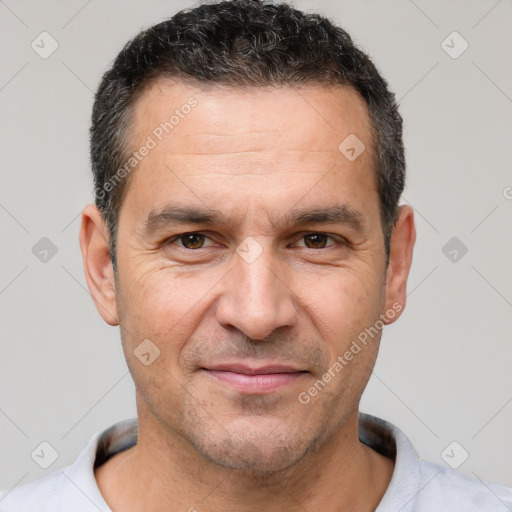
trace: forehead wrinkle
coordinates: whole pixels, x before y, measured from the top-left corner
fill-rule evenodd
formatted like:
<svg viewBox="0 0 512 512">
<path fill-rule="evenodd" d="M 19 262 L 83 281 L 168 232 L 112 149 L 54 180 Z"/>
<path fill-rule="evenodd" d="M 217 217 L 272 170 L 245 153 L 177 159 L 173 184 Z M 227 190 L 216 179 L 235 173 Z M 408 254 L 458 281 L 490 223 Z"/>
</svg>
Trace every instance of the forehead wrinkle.
<svg viewBox="0 0 512 512">
<path fill-rule="evenodd" d="M 194 152 L 172 152 L 172 155 L 183 155 L 204 156 L 227 155 L 231 155 L 251 153 L 273 152 L 277 152 L 280 154 L 288 152 L 308 153 L 331 153 L 336 154 L 336 150 L 313 150 L 301 149 L 289 148 L 285 149 L 281 148 L 262 148 L 264 149 L 241 150 L 229 152 L 211 152 L 201 153 L 193 151 Z"/>
<path fill-rule="evenodd" d="M 172 137 L 177 139 L 182 138 L 187 138 L 200 136 L 221 137 L 226 137 L 251 135 L 255 134 L 278 133 L 283 130 L 270 130 L 254 131 L 252 130 L 247 132 L 214 133 L 210 132 L 202 132 L 179 134 L 173 134 Z"/>
<path fill-rule="evenodd" d="M 317 154 L 328 153 L 337 154 L 341 137 L 319 137 L 312 134 L 300 134 L 296 136 L 287 130 L 276 130 L 272 132 L 258 132 L 241 135 L 235 133 L 230 135 L 224 134 L 219 136 L 195 134 L 184 136 L 171 135 L 164 143 L 166 150 L 173 155 L 205 155 L 251 153 L 255 152 L 284 154 L 288 153 L 299 154 Z"/>
</svg>

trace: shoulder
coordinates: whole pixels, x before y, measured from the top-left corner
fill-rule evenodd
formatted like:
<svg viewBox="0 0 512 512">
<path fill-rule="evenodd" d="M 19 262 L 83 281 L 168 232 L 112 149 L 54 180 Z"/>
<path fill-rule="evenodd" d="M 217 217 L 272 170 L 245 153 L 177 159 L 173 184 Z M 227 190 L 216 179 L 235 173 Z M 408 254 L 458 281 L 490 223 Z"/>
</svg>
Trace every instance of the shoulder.
<svg viewBox="0 0 512 512">
<path fill-rule="evenodd" d="M 34 510 L 34 504 L 38 502 L 39 510 L 43 511 L 50 510 L 58 510 L 58 503 L 60 492 L 66 486 L 64 481 L 65 477 L 62 469 L 49 474 L 32 482 L 22 485 L 11 490 L 0 491 L 0 512 L 26 512 Z"/>
<path fill-rule="evenodd" d="M 450 512 L 481 512 L 485 511 L 502 512 L 512 511 L 512 488 L 489 482 L 484 480 L 463 475 L 452 469 L 421 460 L 419 461 L 420 479 L 416 503 L 418 510 L 431 510 L 433 505 L 438 510 L 450 510 Z"/>
<path fill-rule="evenodd" d="M 123 434 L 126 425 L 133 425 L 133 421 L 129 422 L 125 420 L 100 433 L 95 433 L 73 463 L 26 484 L 17 486 L 10 490 L 0 490 L 0 512 L 71 512 L 110 512 L 97 486 L 94 473 L 94 466 L 97 457 L 105 458 L 105 451 L 112 448 L 108 443 L 117 430 Z"/>
<path fill-rule="evenodd" d="M 51 473 L 43 477 L 8 491 L 0 491 L 0 512 L 67 512 L 71 511 L 76 512 L 111 512 L 99 494 L 96 486 L 92 484 L 77 471 L 77 466 L 73 465 Z"/>
<path fill-rule="evenodd" d="M 378 512 L 443 512 L 447 511 L 452 512 L 512 512 L 512 488 L 464 475 L 451 468 L 428 462 L 420 458 L 407 436 L 396 426 L 385 420 L 366 414 L 360 414 L 360 439 L 366 444 L 385 456 L 395 459 L 395 467 L 390 484 L 378 508 Z"/>
</svg>

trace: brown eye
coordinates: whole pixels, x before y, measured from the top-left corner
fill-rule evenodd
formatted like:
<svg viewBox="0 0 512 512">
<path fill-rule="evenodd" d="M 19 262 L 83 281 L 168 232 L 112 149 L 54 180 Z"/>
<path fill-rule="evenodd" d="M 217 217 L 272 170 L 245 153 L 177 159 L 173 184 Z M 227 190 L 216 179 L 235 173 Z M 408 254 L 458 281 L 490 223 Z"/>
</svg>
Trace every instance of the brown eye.
<svg viewBox="0 0 512 512">
<path fill-rule="evenodd" d="M 327 240 L 332 237 L 321 233 L 313 233 L 304 236 L 303 238 L 305 242 L 306 247 L 314 249 L 321 249 L 327 247 Z"/>
<path fill-rule="evenodd" d="M 188 233 L 179 236 L 175 239 L 181 241 L 183 246 L 188 249 L 198 249 L 203 247 L 206 236 L 198 233 Z"/>
</svg>

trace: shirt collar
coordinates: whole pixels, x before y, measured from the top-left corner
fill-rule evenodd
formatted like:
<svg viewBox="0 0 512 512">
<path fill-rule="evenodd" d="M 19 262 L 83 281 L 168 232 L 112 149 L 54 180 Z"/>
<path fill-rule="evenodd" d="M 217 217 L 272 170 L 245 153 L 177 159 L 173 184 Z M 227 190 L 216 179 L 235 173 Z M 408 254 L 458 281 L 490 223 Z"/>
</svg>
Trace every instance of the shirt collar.
<svg viewBox="0 0 512 512">
<path fill-rule="evenodd" d="M 419 491 L 420 471 L 418 455 L 409 440 L 402 431 L 389 422 L 369 414 L 359 413 L 359 438 L 361 442 L 385 456 L 395 460 L 395 466 L 391 481 L 378 507 L 376 512 L 412 512 L 414 508 L 414 502 Z M 102 512 L 112 512 L 99 491 L 94 474 L 94 470 L 114 455 L 135 445 L 137 441 L 137 430 L 138 426 L 137 417 L 118 422 L 102 432 L 95 434 L 90 440 L 74 464 L 65 469 L 64 474 L 80 489 L 88 489 L 87 496 Z"/>
</svg>

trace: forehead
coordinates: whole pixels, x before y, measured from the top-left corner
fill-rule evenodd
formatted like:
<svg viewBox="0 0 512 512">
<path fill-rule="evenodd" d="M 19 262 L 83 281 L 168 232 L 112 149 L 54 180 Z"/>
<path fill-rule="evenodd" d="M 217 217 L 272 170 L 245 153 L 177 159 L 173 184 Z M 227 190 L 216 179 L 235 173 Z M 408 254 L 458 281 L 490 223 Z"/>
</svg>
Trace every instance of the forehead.
<svg viewBox="0 0 512 512">
<path fill-rule="evenodd" d="M 218 154 L 228 145 L 230 152 L 248 143 L 243 140 L 249 137 L 252 150 L 260 149 L 257 139 L 263 139 L 265 149 L 269 149 L 269 133 L 275 149 L 321 151 L 337 153 L 339 144 L 346 135 L 352 133 L 369 143 L 370 124 L 366 103 L 356 90 L 346 86 L 241 88 L 214 86 L 200 88 L 164 78 L 159 78 L 148 85 L 136 102 L 133 113 L 131 139 L 142 142 L 147 135 L 153 135 L 159 144 L 172 142 L 173 150 L 197 153 L 197 143 L 204 144 L 203 150 Z"/>
<path fill-rule="evenodd" d="M 276 200 L 287 191 L 291 201 L 305 189 L 314 187 L 318 199 L 323 200 L 335 191 L 342 195 L 352 188 L 352 195 L 374 183 L 371 133 L 367 105 L 356 91 L 348 87 L 315 87 L 303 88 L 281 87 L 247 89 L 214 87 L 207 89 L 159 78 L 148 87 L 138 99 L 133 110 L 130 137 L 132 151 L 151 146 L 139 160 L 131 176 L 127 194 L 134 206 L 141 211 L 162 206 L 168 202 L 173 192 L 181 191 L 190 199 L 205 201 L 205 190 L 212 206 L 237 207 L 235 190 L 245 203 L 266 196 L 267 204 L 276 206 Z M 364 152 L 353 162 L 340 151 L 340 145 L 348 137 L 356 136 L 365 146 Z M 221 203 L 228 196 L 229 204 Z"/>
</svg>

